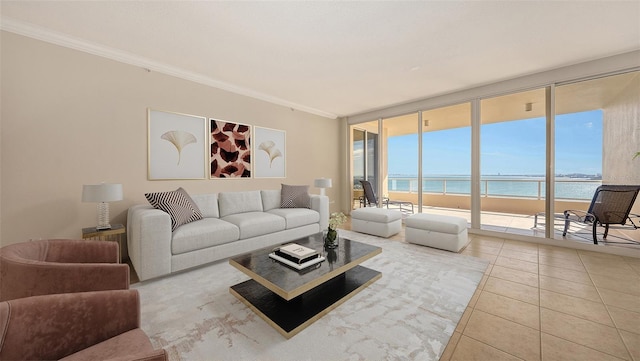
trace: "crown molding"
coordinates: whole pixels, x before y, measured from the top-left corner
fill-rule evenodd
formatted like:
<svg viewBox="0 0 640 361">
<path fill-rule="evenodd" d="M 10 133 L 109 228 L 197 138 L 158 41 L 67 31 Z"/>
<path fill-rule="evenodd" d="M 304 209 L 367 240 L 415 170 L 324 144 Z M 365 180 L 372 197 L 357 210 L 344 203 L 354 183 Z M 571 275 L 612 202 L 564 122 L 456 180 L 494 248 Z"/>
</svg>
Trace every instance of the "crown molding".
<svg viewBox="0 0 640 361">
<path fill-rule="evenodd" d="M 130 53 L 77 38 L 28 23 L 5 17 L 0 17 L 0 29 L 6 31 L 65 47 L 95 55 L 179 78 L 212 87 L 293 109 L 336 120 L 338 115 L 313 108 L 291 102 L 246 88 L 241 87 L 211 78 L 204 75 L 158 62 Z"/>
</svg>

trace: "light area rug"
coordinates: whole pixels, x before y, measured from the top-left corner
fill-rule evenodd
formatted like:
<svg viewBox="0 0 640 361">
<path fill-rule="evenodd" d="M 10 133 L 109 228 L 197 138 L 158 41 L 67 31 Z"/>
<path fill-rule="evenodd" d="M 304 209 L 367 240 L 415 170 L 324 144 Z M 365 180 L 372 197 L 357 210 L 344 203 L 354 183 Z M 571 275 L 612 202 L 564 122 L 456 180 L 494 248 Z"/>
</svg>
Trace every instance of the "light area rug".
<svg viewBox="0 0 640 361">
<path fill-rule="evenodd" d="M 141 325 L 156 348 L 165 348 L 173 360 L 439 360 L 456 326 L 482 278 L 488 262 L 482 259 L 349 231 L 341 231 L 340 236 L 381 247 L 382 253 L 363 263 L 363 266 L 382 272 L 383 277 L 290 339 L 286 339 L 246 306 L 229 293 L 229 287 L 250 278 L 223 261 L 163 278 L 132 285 L 141 295 Z"/>
</svg>

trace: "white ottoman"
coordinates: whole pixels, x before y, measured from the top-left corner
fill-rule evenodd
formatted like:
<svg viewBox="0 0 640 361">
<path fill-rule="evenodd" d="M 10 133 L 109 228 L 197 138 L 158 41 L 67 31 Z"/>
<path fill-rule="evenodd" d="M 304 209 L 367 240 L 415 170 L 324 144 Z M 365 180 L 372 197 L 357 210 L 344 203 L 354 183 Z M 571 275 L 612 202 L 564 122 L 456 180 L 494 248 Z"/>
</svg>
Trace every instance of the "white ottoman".
<svg viewBox="0 0 640 361">
<path fill-rule="evenodd" d="M 364 233 L 386 238 L 398 233 L 402 230 L 402 213 L 398 210 L 392 210 L 380 208 L 368 207 L 355 209 L 351 213 L 351 229 L 357 232 Z"/>
<path fill-rule="evenodd" d="M 467 228 L 467 222 L 464 218 L 451 216 L 427 214 L 422 213 L 409 216 L 405 221 L 405 241 L 412 243 L 436 248 L 454 252 L 458 252 L 469 243 Z"/>
</svg>

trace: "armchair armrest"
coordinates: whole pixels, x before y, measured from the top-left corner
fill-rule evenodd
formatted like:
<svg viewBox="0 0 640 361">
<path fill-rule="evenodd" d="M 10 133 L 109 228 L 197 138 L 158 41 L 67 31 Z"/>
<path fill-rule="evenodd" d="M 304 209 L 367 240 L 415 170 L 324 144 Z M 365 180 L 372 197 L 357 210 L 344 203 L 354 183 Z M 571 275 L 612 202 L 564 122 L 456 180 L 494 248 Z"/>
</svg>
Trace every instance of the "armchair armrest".
<svg viewBox="0 0 640 361">
<path fill-rule="evenodd" d="M 112 242 L 65 240 L 42 240 L 11 245 L 4 247 L 0 250 L 0 300 L 7 300 L 25 297 L 50 294 L 107 290 L 129 289 L 129 265 L 114 263 L 74 263 L 78 262 L 117 262 L 117 244 Z"/>
<path fill-rule="evenodd" d="M 45 261 L 49 262 L 70 263 L 118 263 L 118 243 L 114 242 L 104 242 L 88 240 L 54 239 L 50 239 L 48 243 Z"/>
<path fill-rule="evenodd" d="M 13 260 L 1 259 L 0 272 L 3 275 L 0 288 L 2 292 L 0 299 L 5 300 L 41 295 L 108 290 L 124 290 L 129 289 L 129 266 L 125 264 L 62 263 L 29 261 L 23 262 L 17 262 Z M 5 277 L 8 273 L 20 276 Z"/>
<path fill-rule="evenodd" d="M 140 328 L 140 302 L 137 290 L 116 290 L 38 296 L 7 301 L 0 303 L 0 359 L 59 359 L 133 329 Z"/>
</svg>

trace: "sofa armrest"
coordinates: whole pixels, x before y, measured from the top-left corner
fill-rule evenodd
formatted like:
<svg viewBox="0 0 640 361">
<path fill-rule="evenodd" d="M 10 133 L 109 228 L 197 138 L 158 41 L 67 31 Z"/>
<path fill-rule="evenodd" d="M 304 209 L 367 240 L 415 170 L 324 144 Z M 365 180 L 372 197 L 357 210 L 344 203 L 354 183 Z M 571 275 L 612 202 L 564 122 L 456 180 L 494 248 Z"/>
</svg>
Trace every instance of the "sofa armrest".
<svg viewBox="0 0 640 361">
<path fill-rule="evenodd" d="M 136 272 L 140 280 L 142 281 L 171 273 L 171 244 L 172 238 L 171 219 L 168 213 L 154 208 L 149 205 L 135 205 L 128 209 L 127 236 L 127 240 L 129 256 Z"/>
<path fill-rule="evenodd" d="M 310 194 L 311 205 L 311 209 L 318 212 L 320 216 L 320 220 L 319 222 L 321 230 L 328 228 L 329 214 L 329 198 L 326 196 Z"/>
<path fill-rule="evenodd" d="M 137 290 L 118 290 L 37 296 L 1 302 L 0 304 L 0 360 L 22 359 L 29 360 L 33 359 L 46 360 L 58 359 L 74 353 L 140 326 L 140 302 Z"/>
</svg>

